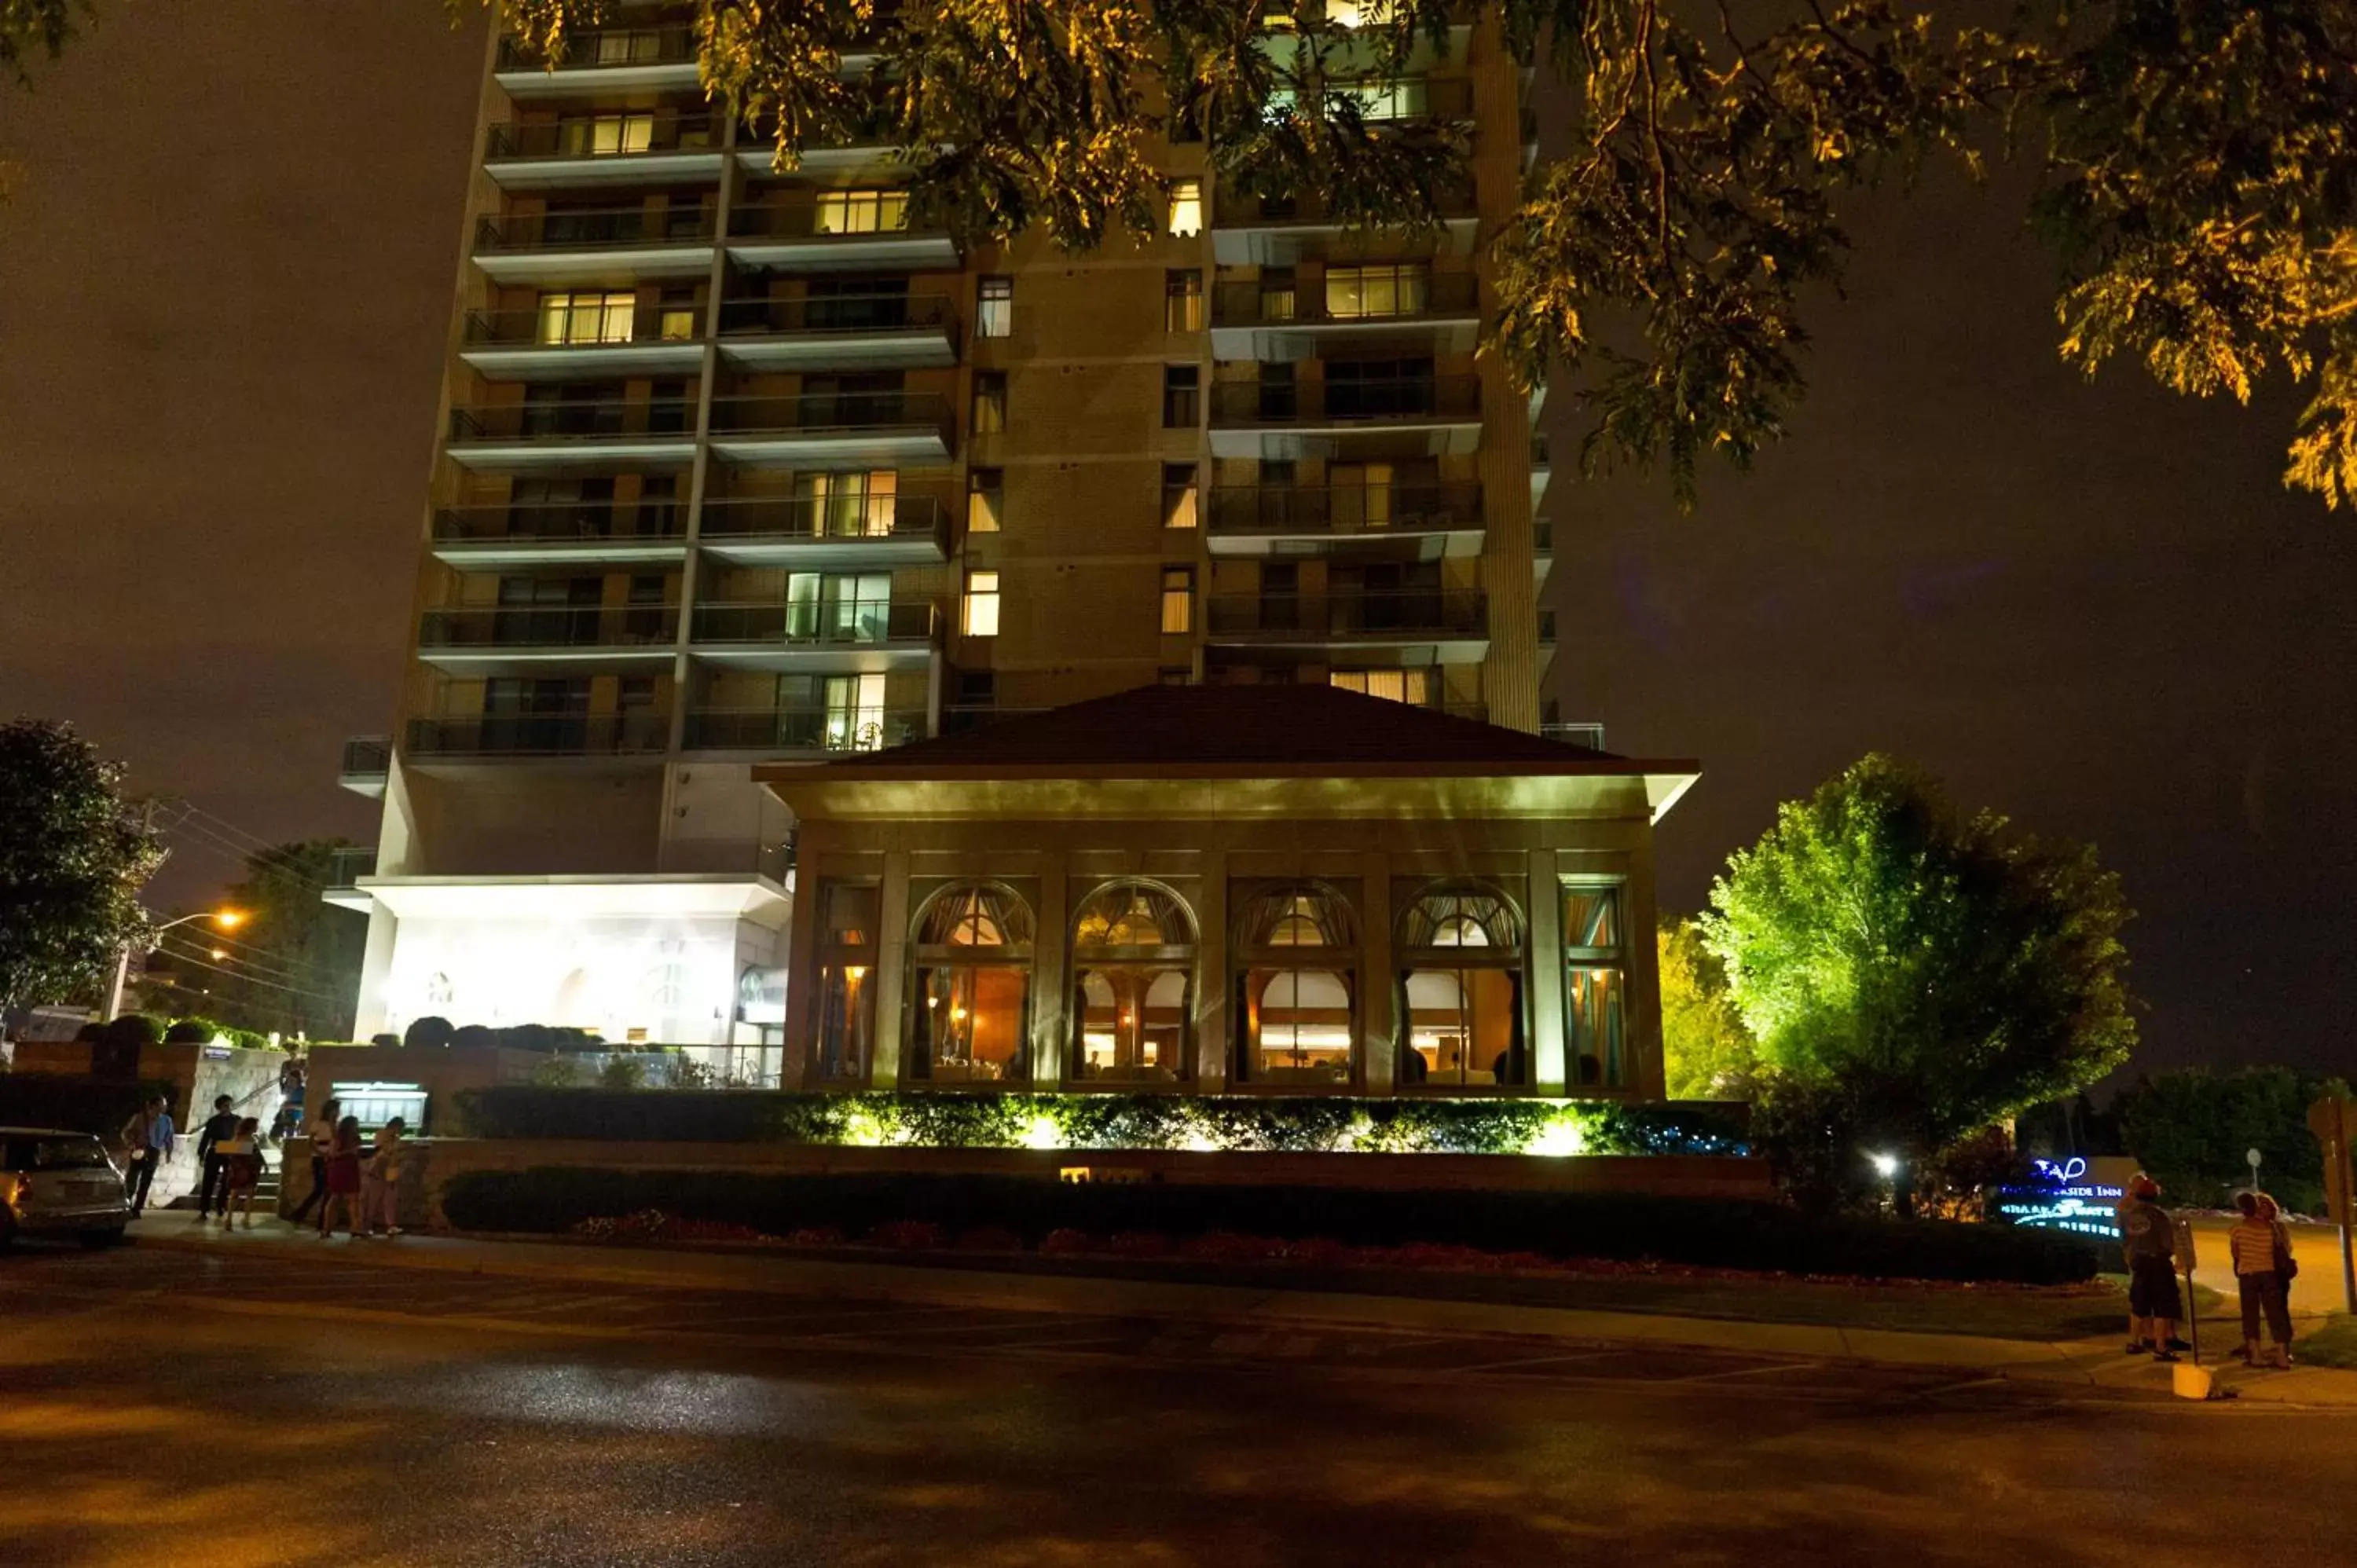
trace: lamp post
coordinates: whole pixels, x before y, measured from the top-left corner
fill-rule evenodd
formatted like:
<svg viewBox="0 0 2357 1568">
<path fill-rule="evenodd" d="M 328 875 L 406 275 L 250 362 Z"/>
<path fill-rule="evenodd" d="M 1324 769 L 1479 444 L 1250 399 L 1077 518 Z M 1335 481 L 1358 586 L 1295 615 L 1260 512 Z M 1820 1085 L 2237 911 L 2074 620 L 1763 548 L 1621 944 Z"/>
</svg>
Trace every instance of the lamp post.
<svg viewBox="0 0 2357 1568">
<path fill-rule="evenodd" d="M 221 930 L 233 929 L 247 918 L 243 913 L 236 910 L 221 909 L 197 913 L 178 918 L 156 928 L 152 935 L 158 940 L 147 949 L 154 951 L 164 934 L 178 927 L 209 918 Z M 111 1022 L 120 1015 L 133 944 L 125 943 L 121 952 L 103 1021 Z"/>
</svg>

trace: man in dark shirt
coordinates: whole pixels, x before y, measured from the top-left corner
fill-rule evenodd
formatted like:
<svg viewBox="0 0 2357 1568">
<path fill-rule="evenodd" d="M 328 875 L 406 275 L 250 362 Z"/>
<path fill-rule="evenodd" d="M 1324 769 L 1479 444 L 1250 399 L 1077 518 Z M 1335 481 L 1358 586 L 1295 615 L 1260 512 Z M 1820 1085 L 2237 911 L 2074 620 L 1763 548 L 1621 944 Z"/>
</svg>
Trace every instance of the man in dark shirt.
<svg viewBox="0 0 2357 1568">
<path fill-rule="evenodd" d="M 2147 1176 L 2139 1178 L 2130 1195 L 2136 1200 L 2121 1217 L 2130 1278 L 2130 1311 L 2136 1336 L 2127 1347 L 2130 1353 L 2151 1352 L 2158 1361 L 2173 1362 L 2180 1359 L 2175 1352 L 2190 1347 L 2176 1336 L 2176 1324 L 2183 1310 L 2174 1263 L 2175 1229 L 2171 1216 L 2158 1204 L 2159 1187 Z"/>
<path fill-rule="evenodd" d="M 226 1160 L 213 1152 L 217 1144 L 235 1136 L 240 1119 L 231 1108 L 231 1098 L 226 1094 L 218 1096 L 213 1103 L 213 1113 L 203 1124 L 198 1139 L 198 1155 L 202 1171 L 198 1215 L 200 1222 L 210 1213 L 217 1197 L 224 1219 L 228 1213 Z"/>
</svg>

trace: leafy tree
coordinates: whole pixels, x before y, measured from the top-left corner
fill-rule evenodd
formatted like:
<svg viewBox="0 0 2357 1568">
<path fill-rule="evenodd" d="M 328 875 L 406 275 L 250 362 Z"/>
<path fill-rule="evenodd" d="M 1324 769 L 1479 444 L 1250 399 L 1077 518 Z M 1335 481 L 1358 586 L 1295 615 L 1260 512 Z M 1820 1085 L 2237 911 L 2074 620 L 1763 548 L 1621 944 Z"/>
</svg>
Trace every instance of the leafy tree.
<svg viewBox="0 0 2357 1568">
<path fill-rule="evenodd" d="M 148 918 L 136 900 L 138 893 L 166 854 L 142 812 L 123 800 L 121 765 L 104 759 L 66 725 L 22 720 L 0 725 L 0 1009 L 105 995 L 124 950 L 146 938 Z"/>
<path fill-rule="evenodd" d="M 2306 1122 L 2307 1110 L 2318 1097 L 2349 1092 L 2341 1081 L 2305 1076 L 2287 1068 L 2261 1067 L 2222 1075 L 2201 1069 L 2166 1072 L 2141 1079 L 2121 1096 L 2123 1136 L 2129 1152 L 2180 1202 L 2222 1208 L 2251 1177 L 2244 1152 L 2256 1147 L 2262 1154 L 2261 1185 L 2293 1210 L 2316 1211 L 2322 1207 L 2322 1155 Z"/>
<path fill-rule="evenodd" d="M 1801 1138 L 1823 1136 L 1854 1166 L 1862 1139 L 1901 1155 L 1915 1170 L 1967 1137 L 2026 1107 L 2073 1091 L 2121 1064 L 2136 1041 L 2119 930 L 2130 918 L 2116 882 L 2086 847 L 2014 835 L 1990 812 L 1962 820 L 1925 776 L 1880 755 L 1866 757 L 1803 801 L 1787 802 L 1759 843 L 1732 856 L 1702 919 L 1705 945 L 1724 962 L 1730 996 L 1787 1102 L 1774 1117 Z"/>
<path fill-rule="evenodd" d="M 1668 1095 L 1674 1100 L 1749 1099 L 1757 1068 L 1756 1045 L 1729 998 L 1723 964 L 1706 944 L 1701 926 L 1693 919 L 1667 919 L 1657 931 L 1660 1004 Z"/>
<path fill-rule="evenodd" d="M 332 882 L 331 863 L 345 840 L 285 842 L 248 856 L 245 877 L 224 891 L 223 902 L 244 917 L 228 932 L 185 929 L 166 935 L 161 951 L 172 967 L 171 1005 L 188 1013 L 221 1011 L 238 1033 L 300 1035 L 312 1039 L 346 1039 L 351 1027 L 366 939 L 366 918 L 324 903 L 320 893 Z"/>
<path fill-rule="evenodd" d="M 2177 392 L 2245 400 L 2268 373 L 2309 387 L 2285 479 L 2333 505 L 2357 501 L 2357 0 L 2021 0 L 1994 27 L 1942 23 L 1930 4 L 1834 0 L 1769 8 L 1620 0 L 700 0 L 696 24 L 705 91 L 770 136 L 787 168 L 807 149 L 878 134 L 901 148 L 916 220 L 983 242 L 1037 228 L 1075 249 L 1152 228 L 1162 190 L 1149 134 L 1200 139 L 1218 184 L 1242 193 L 1309 192 L 1346 223 L 1429 228 L 1458 187 L 1450 128 L 1369 117 L 1369 85 L 1409 72 L 1416 55 L 1452 48 L 1450 24 L 1470 22 L 1522 61 L 1548 60 L 1572 109 L 1571 145 L 1527 179 L 1517 215 L 1495 238 L 1499 284 L 1489 345 L 1524 382 L 1551 376 L 1589 418 L 1582 466 L 1662 465 L 1683 502 L 1709 456 L 1743 467 L 1777 437 L 1803 391 L 1804 303 L 1833 293 L 1851 249 L 1835 210 L 1845 196 L 1946 162 L 1978 177 L 1991 157 L 2017 158 L 2036 170 L 2029 213 L 2059 261 L 2061 354 L 2087 373 L 2125 356 Z M 529 46 L 553 59 L 618 12 L 616 0 L 490 0 Z M 0 76 L 64 43 L 81 0 L 0 0 Z M 874 64 L 845 70 L 854 47 Z"/>
</svg>

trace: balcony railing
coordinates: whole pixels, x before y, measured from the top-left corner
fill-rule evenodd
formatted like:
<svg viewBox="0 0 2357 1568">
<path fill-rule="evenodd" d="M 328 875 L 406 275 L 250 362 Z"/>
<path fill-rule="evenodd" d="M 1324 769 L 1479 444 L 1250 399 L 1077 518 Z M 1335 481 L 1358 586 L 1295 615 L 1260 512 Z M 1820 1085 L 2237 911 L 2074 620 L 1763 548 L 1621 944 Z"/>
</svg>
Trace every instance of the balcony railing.
<svg viewBox="0 0 2357 1568">
<path fill-rule="evenodd" d="M 374 875 L 378 851 L 374 847 L 344 846 L 332 849 L 328 872 L 328 891 L 350 890 L 356 888 L 358 879 Z"/>
<path fill-rule="evenodd" d="M 443 543 L 488 543 L 503 542 L 568 542 L 603 540 L 652 542 L 684 539 L 686 508 L 674 497 L 636 501 L 547 501 L 455 507 L 436 511 L 433 524 L 433 539 Z"/>
<path fill-rule="evenodd" d="M 668 645 L 677 639 L 679 607 L 669 605 L 625 605 L 621 606 L 533 606 L 433 608 L 421 616 L 419 643 L 425 649 L 515 648 L 633 648 Z"/>
<path fill-rule="evenodd" d="M 1217 193 L 1212 220 L 1214 228 L 1260 227 L 1280 225 L 1345 226 L 1347 218 L 1331 212 L 1318 196 L 1286 198 L 1256 197 L 1224 188 Z M 1444 220 L 1470 219 L 1476 216 L 1475 199 L 1470 190 L 1454 189 L 1435 192 L 1436 214 Z"/>
<path fill-rule="evenodd" d="M 1486 596 L 1476 590 L 1346 590 L 1321 594 L 1213 595 L 1207 599 L 1206 627 L 1211 637 L 1298 635 L 1312 638 L 1421 636 L 1468 637 L 1487 633 Z"/>
<path fill-rule="evenodd" d="M 904 293 L 744 298 L 723 301 L 720 330 L 725 337 L 853 334 L 915 328 L 947 328 L 952 318 L 949 299 L 938 295 L 910 295 Z"/>
<path fill-rule="evenodd" d="M 897 199 L 872 211 L 866 209 L 850 211 L 807 202 L 761 202 L 734 209 L 728 230 L 732 238 L 749 240 L 786 240 L 816 239 L 872 242 L 908 238 L 926 231 L 909 229 L 905 205 Z"/>
<path fill-rule="evenodd" d="M 1599 723 L 1544 723 L 1540 725 L 1540 733 L 1544 737 L 1599 751 L 1605 749 L 1605 726 Z"/>
<path fill-rule="evenodd" d="M 630 713 L 613 714 L 525 714 L 424 717 L 411 721 L 407 750 L 413 757 L 538 757 L 661 754 L 668 747 L 669 718 L 660 714 Z"/>
<path fill-rule="evenodd" d="M 938 623 L 937 606 L 931 600 L 844 599 L 813 604 L 789 604 L 775 602 L 705 604 L 694 607 L 692 638 L 697 643 L 765 643 L 792 645 L 856 647 L 933 639 Z"/>
<path fill-rule="evenodd" d="M 385 736 L 351 736 L 344 742 L 339 775 L 347 778 L 381 778 L 389 774 L 391 760 L 391 742 Z"/>
<path fill-rule="evenodd" d="M 835 498 L 705 498 L 700 529 L 706 538 L 833 541 L 922 540 L 939 536 L 947 510 L 936 498 L 913 496 Z"/>
<path fill-rule="evenodd" d="M 1477 376 L 1450 376 L 1334 379 L 1330 360 L 1323 381 L 1224 381 L 1212 384 L 1211 424 L 1216 426 L 1286 425 L 1350 423 L 1377 424 L 1437 419 L 1476 419 L 1480 413 L 1480 384 Z"/>
<path fill-rule="evenodd" d="M 1262 534 L 1316 532 L 1351 534 L 1479 528 L 1481 520 L 1480 486 L 1470 481 L 1357 486 L 1222 486 L 1211 489 L 1209 523 L 1213 533 Z"/>
<path fill-rule="evenodd" d="M 1334 95 L 1354 99 L 1362 120 L 1372 123 L 1466 120 L 1473 114 L 1472 81 L 1463 77 L 1433 79 L 1420 75 L 1387 80 L 1371 77 L 1351 81 L 1329 81 L 1328 87 Z M 1289 107 L 1296 96 L 1289 89 L 1280 89 L 1271 92 L 1267 105 L 1272 109 Z"/>
<path fill-rule="evenodd" d="M 940 394 L 883 391 L 766 396 L 758 395 L 718 398 L 713 403 L 712 418 L 714 429 L 736 435 L 880 429 L 914 426 L 947 429 L 947 403 Z"/>
<path fill-rule="evenodd" d="M 724 121 L 707 111 L 627 112 L 538 123 L 500 123 L 488 128 L 484 159 L 489 162 L 547 159 L 622 158 L 651 154 L 717 149 L 725 134 Z"/>
<path fill-rule="evenodd" d="M 927 713 L 920 705 L 913 708 L 869 708 L 703 709 L 689 712 L 686 723 L 686 746 L 692 749 L 861 752 L 901 745 L 925 737 Z"/>
<path fill-rule="evenodd" d="M 1222 284 L 1214 290 L 1213 320 L 1214 327 L 1287 326 L 1412 320 L 1425 317 L 1470 315 L 1478 309 L 1478 279 L 1469 273 L 1394 272 L 1385 267 L 1371 276 L 1364 273 L 1328 270 L 1321 290 L 1307 284 L 1274 285 L 1268 281 Z"/>
<path fill-rule="evenodd" d="M 559 350 L 589 350 L 663 342 L 691 343 L 702 337 L 702 312 L 690 306 L 651 306 L 643 307 L 570 311 L 532 307 L 468 312 L 464 324 L 464 341 L 470 346 L 531 347 Z"/>
<path fill-rule="evenodd" d="M 606 247 L 643 247 L 708 242 L 715 235 L 716 216 L 712 209 L 701 205 L 651 211 L 642 206 L 589 210 L 490 215 L 478 220 L 475 247 L 478 253 L 565 250 Z"/>
<path fill-rule="evenodd" d="M 668 397 L 635 402 L 619 399 L 542 402 L 468 406 L 450 410 L 450 438 L 454 443 L 583 438 L 632 435 L 685 435 L 693 430 L 694 405 L 692 399 Z"/>
<path fill-rule="evenodd" d="M 594 71 L 598 70 L 690 62 L 698 56 L 694 29 L 683 24 L 634 28 L 605 28 L 568 38 L 564 54 L 554 64 L 557 71 Z M 504 36 L 500 42 L 497 70 L 504 72 L 544 69 L 549 63 L 545 57 L 529 48 L 517 38 Z"/>
</svg>

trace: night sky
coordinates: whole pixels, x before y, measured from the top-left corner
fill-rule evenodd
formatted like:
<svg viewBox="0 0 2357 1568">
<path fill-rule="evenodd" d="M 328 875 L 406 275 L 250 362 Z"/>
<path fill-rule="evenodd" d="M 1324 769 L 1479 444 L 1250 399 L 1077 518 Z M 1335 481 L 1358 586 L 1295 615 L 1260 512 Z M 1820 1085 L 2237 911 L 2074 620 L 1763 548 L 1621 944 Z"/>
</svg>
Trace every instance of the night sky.
<svg viewBox="0 0 2357 1568">
<path fill-rule="evenodd" d="M 1727 853 L 1767 826 L 1774 806 L 1875 748 L 1924 763 L 1969 807 L 1991 805 L 2033 831 L 2094 840 L 2142 915 L 2129 932 L 2149 1066 L 2277 1060 L 2357 1071 L 2357 1034 L 2342 1015 L 2357 852 L 2350 696 L 2357 656 L 2357 521 L 2278 487 L 2294 402 L 2283 389 L 2251 410 L 2171 399 L 2125 366 L 2091 387 L 2056 360 L 2051 262 L 2019 234 L 2020 199 L 2002 182 L 1860 203 L 1848 296 L 1819 310 L 1807 404 L 1754 476 L 1709 482 L 1698 514 L 1679 517 L 1657 482 L 1571 478 L 1577 428 L 1567 397 L 1552 405 L 1559 698 L 1565 718 L 1602 720 L 1616 751 L 1702 757 L 1706 773 L 1661 834 L 1665 908 L 1695 908 Z M 285 0 L 121 0 L 32 93 L 0 91 L 0 155 L 27 166 L 0 242 L 0 712 L 68 718 L 132 767 L 135 788 L 180 796 L 262 838 L 373 834 L 374 807 L 333 784 L 340 739 L 390 725 L 459 240 L 481 38 L 449 32 L 435 0 L 325 7 Z M 201 900 L 238 868 L 217 849 L 185 842 L 156 893 L 165 905 Z"/>
</svg>

